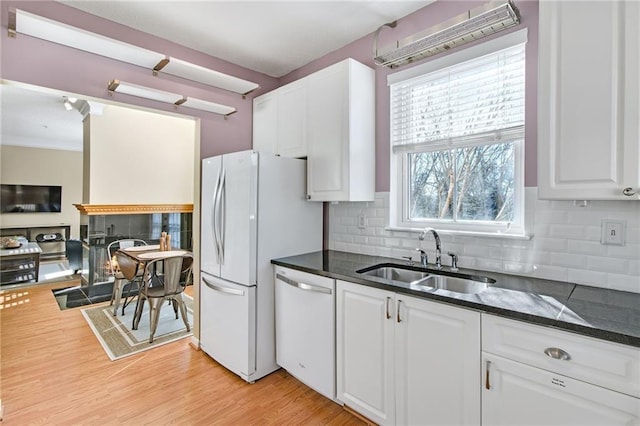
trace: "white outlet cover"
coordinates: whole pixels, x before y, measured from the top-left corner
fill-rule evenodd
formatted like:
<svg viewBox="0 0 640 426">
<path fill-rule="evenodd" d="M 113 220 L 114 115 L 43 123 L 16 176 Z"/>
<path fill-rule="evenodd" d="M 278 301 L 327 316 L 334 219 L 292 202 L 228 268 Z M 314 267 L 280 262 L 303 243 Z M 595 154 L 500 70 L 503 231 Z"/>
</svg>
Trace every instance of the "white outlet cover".
<svg viewBox="0 0 640 426">
<path fill-rule="evenodd" d="M 610 219 L 603 219 L 601 228 L 602 230 L 601 239 L 601 243 L 605 245 L 624 245 L 625 243 L 626 221 L 622 220 Z"/>
</svg>

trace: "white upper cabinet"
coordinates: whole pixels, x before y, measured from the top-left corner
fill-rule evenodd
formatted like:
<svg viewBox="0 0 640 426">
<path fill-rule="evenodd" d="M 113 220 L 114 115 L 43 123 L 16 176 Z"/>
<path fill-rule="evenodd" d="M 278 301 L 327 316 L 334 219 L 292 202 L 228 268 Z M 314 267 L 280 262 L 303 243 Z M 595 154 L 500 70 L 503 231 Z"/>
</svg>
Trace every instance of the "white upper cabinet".
<svg viewBox="0 0 640 426">
<path fill-rule="evenodd" d="M 304 81 L 298 81 L 282 87 L 278 91 L 278 118 L 277 122 L 278 128 L 277 153 L 282 156 L 291 157 L 307 157 L 307 86 Z"/>
<path fill-rule="evenodd" d="M 538 192 L 541 199 L 606 200 L 639 200 L 640 194 L 640 3 L 633 0 L 623 1 L 547 1 L 539 3 L 538 135 Z"/>
<path fill-rule="evenodd" d="M 253 150 L 264 151 L 287 157 L 307 157 L 307 170 L 308 199 L 312 201 L 373 201 L 375 189 L 375 121 L 374 70 L 352 59 L 347 59 L 253 99 Z"/>
<path fill-rule="evenodd" d="M 309 76 L 308 95 L 308 198 L 313 201 L 370 201 L 374 200 L 375 184 L 375 119 L 374 70 L 352 59 L 347 59 L 315 73 Z"/>
<path fill-rule="evenodd" d="M 306 81 L 300 80 L 255 98 L 253 102 L 253 149 L 257 151 L 268 152 L 282 156 L 298 158 L 307 156 L 307 111 L 306 98 L 307 86 Z"/>
<path fill-rule="evenodd" d="M 277 92 L 273 91 L 253 99 L 253 150 L 261 152 L 265 152 L 277 154 L 278 127 L 278 101 Z"/>
</svg>

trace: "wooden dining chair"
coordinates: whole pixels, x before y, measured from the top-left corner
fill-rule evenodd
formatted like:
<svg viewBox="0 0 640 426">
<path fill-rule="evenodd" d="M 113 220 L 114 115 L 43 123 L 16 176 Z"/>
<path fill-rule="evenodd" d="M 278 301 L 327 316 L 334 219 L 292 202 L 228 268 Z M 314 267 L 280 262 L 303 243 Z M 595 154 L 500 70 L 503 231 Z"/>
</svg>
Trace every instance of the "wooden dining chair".
<svg viewBox="0 0 640 426">
<path fill-rule="evenodd" d="M 109 273 L 114 279 L 112 294 L 111 296 L 110 305 L 115 305 L 113 315 L 117 317 L 117 311 L 121 301 L 123 293 L 128 296 L 131 293 L 133 284 L 137 283 L 141 280 L 143 271 L 133 259 L 126 259 L 126 255 L 117 256 L 117 250 L 137 246 L 147 246 L 147 242 L 141 239 L 121 239 L 111 242 L 107 247 L 107 253 L 109 257 Z M 122 314 L 124 317 L 126 307 L 128 303 L 125 297 L 125 302 L 122 307 Z M 139 283 L 137 287 L 139 290 Z"/>
<path fill-rule="evenodd" d="M 190 331 L 190 327 L 185 306 L 182 295 L 192 276 L 193 256 L 189 252 L 181 255 L 155 259 L 146 263 L 133 322 L 132 329 L 137 331 L 145 301 L 149 301 L 149 309 L 150 331 L 149 343 L 153 342 L 154 335 L 157 329 L 160 311 L 165 301 L 170 301 L 173 306 L 177 321 L 179 310 L 187 330 Z"/>
</svg>

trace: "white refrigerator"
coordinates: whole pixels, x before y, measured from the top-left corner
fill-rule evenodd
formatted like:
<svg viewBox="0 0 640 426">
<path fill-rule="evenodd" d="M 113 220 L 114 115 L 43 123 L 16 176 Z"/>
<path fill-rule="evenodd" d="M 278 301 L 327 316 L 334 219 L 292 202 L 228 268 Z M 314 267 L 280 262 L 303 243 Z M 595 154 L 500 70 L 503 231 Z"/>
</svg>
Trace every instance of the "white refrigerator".
<svg viewBox="0 0 640 426">
<path fill-rule="evenodd" d="M 322 203 L 306 201 L 306 160 L 282 157 L 250 150 L 202 159 L 201 222 L 200 346 L 213 359 L 248 382 L 252 382 L 278 369 L 275 357 L 274 292 L 274 275 L 270 259 L 322 250 Z"/>
</svg>

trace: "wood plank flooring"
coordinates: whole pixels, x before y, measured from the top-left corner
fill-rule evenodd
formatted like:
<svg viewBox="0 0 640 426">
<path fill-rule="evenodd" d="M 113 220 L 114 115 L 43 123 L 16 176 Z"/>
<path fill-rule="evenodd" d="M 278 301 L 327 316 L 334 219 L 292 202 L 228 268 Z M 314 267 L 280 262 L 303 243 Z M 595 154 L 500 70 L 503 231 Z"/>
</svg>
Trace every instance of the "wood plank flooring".
<svg viewBox="0 0 640 426">
<path fill-rule="evenodd" d="M 222 367 L 204 353 L 191 347 L 188 338 L 116 361 L 110 361 L 84 319 L 79 308 L 60 311 L 50 289 L 65 287 L 65 282 L 3 292 L 0 296 L 0 398 L 4 409 L 2 425 L 109 425 L 113 424 L 134 425 L 150 424 L 211 425 L 361 425 L 365 423 L 301 383 L 281 369 L 251 385 Z"/>
</svg>

